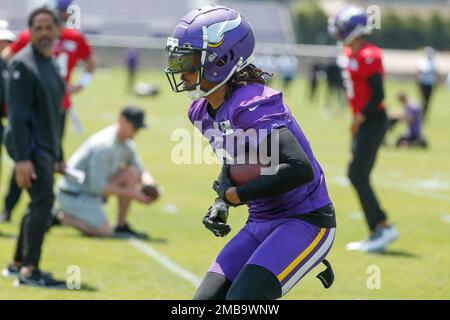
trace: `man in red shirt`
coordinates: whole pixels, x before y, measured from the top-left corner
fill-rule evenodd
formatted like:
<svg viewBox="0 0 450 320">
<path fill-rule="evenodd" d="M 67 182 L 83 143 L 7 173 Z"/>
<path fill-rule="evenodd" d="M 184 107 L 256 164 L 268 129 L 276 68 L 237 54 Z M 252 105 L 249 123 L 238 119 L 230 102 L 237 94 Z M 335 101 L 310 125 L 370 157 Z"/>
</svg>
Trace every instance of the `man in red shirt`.
<svg viewBox="0 0 450 320">
<path fill-rule="evenodd" d="M 5 116 L 6 87 L 7 75 L 7 63 L 0 56 L 0 160 L 2 157 L 2 148 L 4 128 L 3 123 L 3 119 Z M 9 23 L 4 20 L 0 20 L 0 52 L 12 42 L 15 40 L 15 35 L 8 29 Z M 0 179 L 1 177 L 1 167 L 0 165 Z M 0 221 L 2 221 L 2 217 L 0 215 Z"/>
<path fill-rule="evenodd" d="M 61 74 L 65 81 L 66 85 L 66 93 L 64 97 L 61 134 L 64 136 L 66 115 L 70 113 L 76 130 L 81 131 L 82 129 L 74 110 L 71 102 L 70 95 L 78 92 L 90 84 L 95 67 L 95 57 L 92 49 L 83 35 L 80 31 L 66 27 L 63 23 L 61 28 L 59 40 L 54 45 L 53 52 Z M 4 210 L 1 215 L 1 220 L 10 221 L 11 213 L 20 196 L 20 191 L 15 182 L 14 172 L 10 181 L 10 187 L 8 193 L 5 198 L 5 205 Z M 30 31 L 27 29 L 18 35 L 16 40 L 3 50 L 2 57 L 8 61 L 30 42 Z M 57 0 L 57 12 L 61 20 L 65 22 L 69 19 L 68 8 L 73 0 Z M 84 62 L 84 71 L 78 83 L 74 85 L 70 83 L 72 72 L 80 60 Z"/>
<path fill-rule="evenodd" d="M 340 11 L 337 16 L 330 20 L 329 31 L 338 41 L 342 41 L 345 46 L 343 56 L 345 67 L 343 73 L 343 78 L 353 115 L 353 122 L 351 127 L 352 137 L 352 157 L 348 170 L 348 176 L 357 193 L 371 233 L 368 239 L 347 244 L 347 250 L 358 250 L 366 252 L 375 252 L 384 251 L 387 245 L 398 238 L 398 233 L 394 226 L 388 224 L 386 213 L 382 210 L 370 183 L 370 174 L 375 163 L 377 153 L 388 127 L 388 121 L 383 102 L 384 99 L 382 53 L 381 49 L 365 40 L 364 35 L 369 34 L 371 30 L 368 24 L 368 16 L 362 8 L 351 6 Z"/>
</svg>

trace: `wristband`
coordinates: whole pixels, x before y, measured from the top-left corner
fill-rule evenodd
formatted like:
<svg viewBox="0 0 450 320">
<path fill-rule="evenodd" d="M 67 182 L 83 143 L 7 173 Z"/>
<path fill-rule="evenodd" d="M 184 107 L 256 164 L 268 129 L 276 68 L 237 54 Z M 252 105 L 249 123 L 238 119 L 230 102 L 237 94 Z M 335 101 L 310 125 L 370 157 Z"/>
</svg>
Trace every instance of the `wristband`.
<svg viewBox="0 0 450 320">
<path fill-rule="evenodd" d="M 89 72 L 84 72 L 81 77 L 79 83 L 83 88 L 87 86 L 92 82 L 93 74 Z"/>
</svg>

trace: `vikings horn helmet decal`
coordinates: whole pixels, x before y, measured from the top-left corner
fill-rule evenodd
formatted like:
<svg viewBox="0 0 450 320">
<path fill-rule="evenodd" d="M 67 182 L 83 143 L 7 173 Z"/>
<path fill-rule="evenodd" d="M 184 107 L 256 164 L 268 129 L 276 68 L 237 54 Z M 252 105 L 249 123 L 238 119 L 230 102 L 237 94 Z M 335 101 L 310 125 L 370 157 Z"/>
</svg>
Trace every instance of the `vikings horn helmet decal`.
<svg viewBox="0 0 450 320">
<path fill-rule="evenodd" d="M 239 71 L 252 62 L 255 43 L 253 31 L 247 20 L 236 11 L 223 6 L 209 5 L 192 11 L 182 18 L 180 23 L 176 26 L 172 36 L 168 38 L 166 50 L 169 54 L 169 64 L 165 71 L 173 91 L 178 92 L 187 91 L 190 98 L 196 100 L 209 95 L 229 80 L 234 73 Z M 187 87 L 182 80 L 177 80 L 184 72 L 194 72 L 198 71 L 197 82 Z M 202 78 L 217 85 L 210 90 L 206 92 L 200 87 Z"/>
<path fill-rule="evenodd" d="M 336 16 L 332 17 L 328 20 L 328 31 L 329 35 L 339 41 L 343 41 L 344 44 L 348 44 L 357 37 L 362 36 L 360 35 L 370 34 L 372 30 L 368 24 L 368 16 L 366 12 L 363 8 L 355 6 L 349 6 L 341 10 L 340 10 Z"/>
<path fill-rule="evenodd" d="M 209 43 L 208 46 L 212 47 L 216 47 L 223 43 L 224 37 L 224 33 L 225 33 L 239 26 L 241 22 L 241 17 L 240 15 L 235 19 L 230 21 L 220 22 L 214 24 L 208 27 L 207 26 L 208 39 Z"/>
</svg>

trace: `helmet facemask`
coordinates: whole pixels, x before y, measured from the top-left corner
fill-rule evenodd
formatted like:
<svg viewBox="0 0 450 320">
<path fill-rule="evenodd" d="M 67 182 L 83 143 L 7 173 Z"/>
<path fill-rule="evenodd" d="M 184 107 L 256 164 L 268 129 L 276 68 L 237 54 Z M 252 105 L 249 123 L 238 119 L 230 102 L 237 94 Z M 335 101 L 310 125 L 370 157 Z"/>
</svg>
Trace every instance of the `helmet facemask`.
<svg viewBox="0 0 450 320">
<path fill-rule="evenodd" d="M 222 57 L 217 63 L 217 54 L 213 51 L 208 49 L 208 35 L 207 28 L 203 25 L 203 44 L 202 48 L 193 48 L 188 45 L 179 46 L 178 39 L 169 37 L 167 43 L 166 50 L 169 54 L 169 66 L 165 71 L 173 91 L 178 92 L 187 91 L 190 99 L 194 100 L 198 100 L 214 92 L 231 78 L 234 73 L 241 70 L 253 61 L 253 54 L 244 61 L 243 57 L 240 57 L 225 79 L 207 91 L 201 89 L 201 82 L 204 78 L 205 68 L 210 68 L 216 65 L 220 65 Z M 185 87 L 182 79 L 177 82 L 176 76 L 186 72 L 195 72 L 198 71 L 197 76 L 197 82 L 189 87 Z"/>
<path fill-rule="evenodd" d="M 203 77 L 204 66 L 201 62 L 201 57 L 204 56 L 201 49 L 195 49 L 188 45 L 182 46 L 183 47 L 178 46 L 178 40 L 173 38 L 169 38 L 167 43 L 166 50 L 169 54 L 168 61 L 168 66 L 165 70 L 166 75 L 173 91 L 176 92 L 192 91 L 200 87 L 201 81 Z M 187 87 L 182 79 L 181 79 L 182 74 L 187 72 L 192 74 L 198 71 L 197 78 L 197 82 Z M 181 78 L 178 80 L 177 77 Z"/>
</svg>

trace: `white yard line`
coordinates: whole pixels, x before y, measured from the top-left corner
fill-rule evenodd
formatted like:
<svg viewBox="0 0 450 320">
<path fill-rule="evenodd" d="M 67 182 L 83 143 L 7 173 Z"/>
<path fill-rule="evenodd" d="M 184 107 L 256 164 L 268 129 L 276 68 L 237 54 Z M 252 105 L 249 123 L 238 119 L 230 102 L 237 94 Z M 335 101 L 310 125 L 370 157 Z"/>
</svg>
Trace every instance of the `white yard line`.
<svg viewBox="0 0 450 320">
<path fill-rule="evenodd" d="M 153 259 L 165 268 L 192 284 L 197 288 L 201 284 L 201 279 L 197 276 L 185 269 L 168 258 L 149 245 L 140 240 L 134 239 L 128 239 L 129 243 L 137 249 Z"/>
<path fill-rule="evenodd" d="M 395 185 L 395 183 L 392 183 L 385 180 L 376 179 L 377 182 L 384 187 L 390 188 L 406 193 L 412 194 L 412 195 L 425 197 L 430 199 L 439 200 L 450 204 L 450 197 L 445 194 L 435 191 L 429 190 L 425 190 L 419 187 L 412 183 L 408 185 L 404 184 Z"/>
<path fill-rule="evenodd" d="M 448 183 L 435 180 L 418 180 L 408 181 L 401 178 L 394 180 L 385 177 L 399 172 L 394 172 L 386 173 L 383 177 L 379 175 L 373 177 L 373 181 L 380 186 L 393 189 L 402 192 L 431 199 L 442 201 L 450 204 L 450 196 L 444 193 L 448 188 Z M 323 166 L 325 173 L 327 177 L 327 172 L 331 172 L 330 178 L 328 180 L 332 183 L 344 187 L 350 186 L 348 179 L 343 173 L 344 169 L 334 165 L 327 164 Z"/>
<path fill-rule="evenodd" d="M 435 200 L 444 201 L 442 202 L 450 203 L 450 196 L 438 191 L 432 190 L 428 190 L 413 183 L 408 184 L 406 183 L 399 183 L 378 177 L 374 179 L 375 184 L 387 188 L 393 189 L 401 192 Z M 335 176 L 330 179 L 330 183 L 336 184 L 342 187 L 350 186 L 350 184 L 343 183 L 345 176 Z"/>
<path fill-rule="evenodd" d="M 445 223 L 450 223 L 450 214 L 446 213 L 442 214 L 441 217 L 442 221 L 447 222 Z"/>
</svg>

